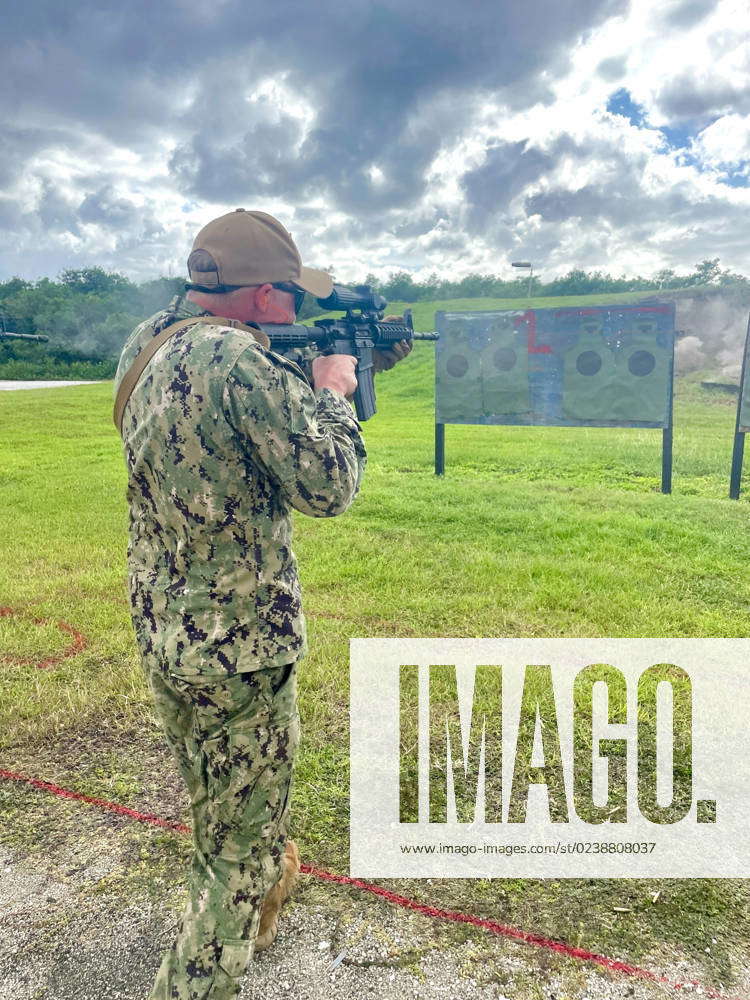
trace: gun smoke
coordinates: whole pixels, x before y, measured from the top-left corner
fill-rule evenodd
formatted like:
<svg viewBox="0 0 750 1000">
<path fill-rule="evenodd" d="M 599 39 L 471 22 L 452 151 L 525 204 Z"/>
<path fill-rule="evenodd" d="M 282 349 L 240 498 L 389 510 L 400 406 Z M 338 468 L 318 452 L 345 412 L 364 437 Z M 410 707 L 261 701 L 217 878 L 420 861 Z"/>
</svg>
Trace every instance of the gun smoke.
<svg viewBox="0 0 750 1000">
<path fill-rule="evenodd" d="M 692 297 L 676 297 L 676 327 L 679 332 L 676 348 L 676 368 L 679 375 L 702 369 L 710 369 L 730 380 L 739 380 L 744 342 L 747 330 L 749 305 L 738 296 L 717 290 L 717 293 L 705 293 Z"/>
</svg>

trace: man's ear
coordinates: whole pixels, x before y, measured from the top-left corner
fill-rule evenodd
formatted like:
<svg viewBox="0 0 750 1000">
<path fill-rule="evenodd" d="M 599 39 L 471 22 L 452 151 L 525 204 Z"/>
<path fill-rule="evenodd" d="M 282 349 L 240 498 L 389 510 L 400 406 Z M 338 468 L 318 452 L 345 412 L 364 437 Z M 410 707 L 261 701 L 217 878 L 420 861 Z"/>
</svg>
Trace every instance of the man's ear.
<svg viewBox="0 0 750 1000">
<path fill-rule="evenodd" d="M 274 287 L 269 283 L 265 283 L 265 284 L 258 286 L 254 293 L 253 299 L 255 307 L 259 312 L 263 313 L 268 310 L 270 302 L 270 295 Z"/>
</svg>

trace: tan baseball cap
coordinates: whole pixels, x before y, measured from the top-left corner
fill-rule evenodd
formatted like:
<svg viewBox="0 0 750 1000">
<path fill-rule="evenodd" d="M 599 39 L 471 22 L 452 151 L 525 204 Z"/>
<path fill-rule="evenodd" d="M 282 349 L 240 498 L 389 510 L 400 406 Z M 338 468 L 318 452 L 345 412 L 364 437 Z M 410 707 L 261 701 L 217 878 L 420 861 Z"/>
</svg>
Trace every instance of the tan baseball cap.
<svg viewBox="0 0 750 1000">
<path fill-rule="evenodd" d="M 228 286 L 260 285 L 266 283 L 290 283 L 318 298 L 327 298 L 333 291 L 333 281 L 327 272 L 303 266 L 299 252 L 290 234 L 278 220 L 266 213 L 239 208 L 208 223 L 196 236 L 188 262 L 188 269 L 191 283 L 209 291 L 223 291 Z"/>
</svg>

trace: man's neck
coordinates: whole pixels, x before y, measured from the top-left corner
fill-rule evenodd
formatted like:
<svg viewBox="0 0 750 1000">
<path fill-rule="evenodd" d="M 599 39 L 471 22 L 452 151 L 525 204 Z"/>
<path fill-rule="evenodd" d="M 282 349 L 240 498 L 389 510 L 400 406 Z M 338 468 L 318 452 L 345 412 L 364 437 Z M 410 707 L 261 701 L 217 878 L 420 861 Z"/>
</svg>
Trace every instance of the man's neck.
<svg viewBox="0 0 750 1000">
<path fill-rule="evenodd" d="M 295 322 L 294 299 L 290 292 L 273 289 L 270 284 L 258 288 L 254 286 L 243 286 L 230 292 L 210 294 L 191 289 L 188 293 L 188 299 L 213 315 L 237 320 L 244 323 L 261 324 L 289 324 Z M 270 290 L 264 295 L 264 289 Z"/>
<path fill-rule="evenodd" d="M 206 311 L 211 314 L 246 323 L 253 320 L 252 309 L 249 304 L 249 288 L 241 288 L 233 292 L 216 294 L 203 293 L 192 289 L 187 293 L 187 299 L 202 310 Z"/>
</svg>

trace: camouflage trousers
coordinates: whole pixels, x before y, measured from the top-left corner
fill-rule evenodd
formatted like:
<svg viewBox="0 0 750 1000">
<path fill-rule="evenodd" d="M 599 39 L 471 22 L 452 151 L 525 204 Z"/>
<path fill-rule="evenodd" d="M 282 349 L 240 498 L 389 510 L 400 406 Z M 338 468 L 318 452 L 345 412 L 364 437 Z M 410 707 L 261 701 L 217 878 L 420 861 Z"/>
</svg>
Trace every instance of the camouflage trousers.
<svg viewBox="0 0 750 1000">
<path fill-rule="evenodd" d="M 190 683 L 157 670 L 147 671 L 157 713 L 190 795 L 194 846 L 189 885 L 189 900 L 180 921 L 175 942 L 164 957 L 149 1000 L 228 1000 L 237 996 L 253 950 L 264 895 L 280 878 L 288 825 L 288 803 L 295 752 L 300 738 L 296 693 L 296 663 L 290 664 L 238 674 L 216 682 Z"/>
</svg>

